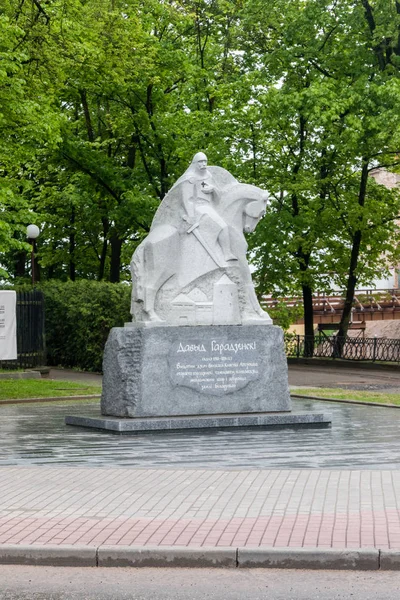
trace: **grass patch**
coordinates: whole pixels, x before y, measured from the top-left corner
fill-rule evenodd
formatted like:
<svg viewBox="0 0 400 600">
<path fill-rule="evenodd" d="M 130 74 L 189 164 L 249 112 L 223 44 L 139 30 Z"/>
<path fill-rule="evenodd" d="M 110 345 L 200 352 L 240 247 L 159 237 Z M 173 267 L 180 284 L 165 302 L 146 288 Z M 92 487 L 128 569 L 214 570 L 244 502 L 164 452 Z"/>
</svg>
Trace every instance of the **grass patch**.
<svg viewBox="0 0 400 600">
<path fill-rule="evenodd" d="M 101 385 L 89 385 L 81 383 L 71 382 L 56 380 L 28 379 L 12 379 L 10 380 L 0 380 L 0 402 L 3 400 L 33 398 L 42 398 L 86 395 L 101 394 Z"/>
<path fill-rule="evenodd" d="M 355 390 L 350 390 L 339 388 L 293 388 L 290 392 L 296 395 L 338 399 L 360 401 L 368 403 L 369 402 L 384 404 L 389 404 L 400 405 L 400 394 L 390 394 L 383 392 L 374 392 Z"/>
</svg>

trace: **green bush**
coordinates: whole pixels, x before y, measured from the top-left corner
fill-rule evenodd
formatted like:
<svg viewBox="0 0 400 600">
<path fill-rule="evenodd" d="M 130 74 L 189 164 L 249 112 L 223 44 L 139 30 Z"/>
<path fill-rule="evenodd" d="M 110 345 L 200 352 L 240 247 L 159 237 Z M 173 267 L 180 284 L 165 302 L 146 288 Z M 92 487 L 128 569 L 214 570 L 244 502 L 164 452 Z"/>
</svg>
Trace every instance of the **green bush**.
<svg viewBox="0 0 400 600">
<path fill-rule="evenodd" d="M 101 371 L 103 350 L 109 332 L 112 327 L 121 326 L 126 322 L 131 320 L 130 313 L 130 301 L 131 287 L 125 284 L 112 284 L 105 282 L 82 280 L 74 282 L 63 282 L 52 280 L 39 285 L 45 296 L 45 323 L 47 354 L 47 364 L 52 365 L 61 365 L 65 367 L 78 368 L 90 371 Z"/>
</svg>

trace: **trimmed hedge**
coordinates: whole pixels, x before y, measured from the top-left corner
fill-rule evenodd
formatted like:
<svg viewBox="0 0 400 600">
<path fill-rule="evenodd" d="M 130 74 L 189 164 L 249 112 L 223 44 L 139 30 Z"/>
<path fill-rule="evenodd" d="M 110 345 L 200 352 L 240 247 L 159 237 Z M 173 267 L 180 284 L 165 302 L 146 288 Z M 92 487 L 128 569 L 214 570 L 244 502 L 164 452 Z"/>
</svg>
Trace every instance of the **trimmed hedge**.
<svg viewBox="0 0 400 600">
<path fill-rule="evenodd" d="M 129 285 L 83 280 L 72 282 L 62 282 L 54 280 L 39 285 L 45 296 L 45 321 L 47 360 L 48 365 L 53 365 L 99 372 L 102 368 L 102 359 L 104 347 L 109 332 L 112 327 L 123 326 L 125 322 L 131 321 L 130 310 L 131 287 Z"/>
</svg>

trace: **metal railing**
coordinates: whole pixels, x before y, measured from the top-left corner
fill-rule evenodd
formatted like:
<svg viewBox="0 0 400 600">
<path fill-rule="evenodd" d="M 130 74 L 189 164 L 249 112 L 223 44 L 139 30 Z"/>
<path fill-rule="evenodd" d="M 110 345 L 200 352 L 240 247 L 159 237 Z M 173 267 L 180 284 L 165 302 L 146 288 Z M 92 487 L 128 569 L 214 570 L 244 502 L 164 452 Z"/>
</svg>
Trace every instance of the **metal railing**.
<svg viewBox="0 0 400 600">
<path fill-rule="evenodd" d="M 44 317 L 44 301 L 43 292 L 36 290 L 28 292 L 17 292 L 16 320 L 17 322 L 17 360 L 10 360 L 0 361 L 0 369 L 32 368 L 44 365 L 46 360 Z"/>
<path fill-rule="evenodd" d="M 359 361 L 373 361 L 400 362 L 400 339 L 372 338 L 355 338 L 351 337 L 341 338 L 334 336 L 316 335 L 315 337 L 290 334 L 285 334 L 285 349 L 287 357 L 298 357 L 339 358 L 348 360 Z"/>
<path fill-rule="evenodd" d="M 361 310 L 383 310 L 384 307 L 396 307 L 400 306 L 400 289 L 373 289 L 357 290 L 354 296 L 353 305 Z M 337 312 L 342 310 L 345 302 L 345 297 L 343 293 L 338 292 L 334 294 L 317 293 L 313 294 L 313 305 L 314 311 L 329 312 Z M 264 295 L 261 300 L 262 306 L 267 310 L 275 307 L 280 303 L 284 303 L 286 306 L 291 307 L 303 304 L 303 299 L 299 296 L 275 298 L 270 295 Z"/>
</svg>

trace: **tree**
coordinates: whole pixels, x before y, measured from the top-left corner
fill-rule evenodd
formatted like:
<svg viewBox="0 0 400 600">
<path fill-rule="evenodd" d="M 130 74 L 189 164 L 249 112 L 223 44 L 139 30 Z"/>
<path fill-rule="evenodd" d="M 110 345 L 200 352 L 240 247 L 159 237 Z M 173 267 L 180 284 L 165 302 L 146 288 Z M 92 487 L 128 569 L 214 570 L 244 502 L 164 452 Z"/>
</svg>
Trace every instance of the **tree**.
<svg viewBox="0 0 400 600">
<path fill-rule="evenodd" d="M 259 130 L 256 159 L 258 176 L 273 193 L 271 212 L 258 230 L 253 243 L 260 292 L 277 288 L 291 290 L 302 288 L 306 335 L 313 336 L 312 291 L 330 281 L 342 282 L 347 278 L 348 298 L 354 293 L 354 282 L 369 278 L 382 266 L 376 263 L 381 250 L 394 251 L 394 219 L 400 210 L 396 193 L 383 195 L 368 178 L 369 168 L 395 161 L 399 131 L 398 97 L 400 92 L 393 55 L 387 72 L 381 70 L 375 51 L 371 51 L 371 32 L 365 14 L 365 2 L 347 1 L 333 3 L 310 0 L 306 2 L 271 2 L 267 7 L 255 0 L 248 3 L 244 25 L 250 37 L 244 37 L 244 47 L 250 51 L 256 45 L 255 64 L 247 61 L 252 88 L 253 120 Z M 392 3 L 390 15 L 380 24 L 379 35 L 383 37 L 392 31 L 398 3 Z M 246 151 L 251 155 L 250 136 Z"/>
<path fill-rule="evenodd" d="M 58 124 L 51 110 L 51 93 L 43 96 L 34 75 L 34 58 L 27 53 L 23 46 L 25 39 L 30 36 L 32 23 L 24 30 L 18 22 L 18 13 L 13 19 L 14 3 L 11 1 L 3 3 L 0 19 L 0 25 L 2 33 L 0 43 L 0 212 L 0 251 L 4 257 L 5 266 L 7 266 L 7 253 L 11 253 L 18 258 L 29 248 L 25 241 L 25 228 L 27 224 L 36 220 L 36 216 L 25 195 L 32 185 L 29 176 L 29 165 L 35 158 L 38 145 L 45 144 L 50 147 L 56 143 Z M 1 276 L 8 276 L 7 269 L 1 269 Z"/>
<path fill-rule="evenodd" d="M 363 97 L 359 107 L 360 120 L 358 150 L 360 158 L 360 171 L 357 196 L 358 211 L 352 223 L 348 221 L 347 226 L 352 243 L 344 308 L 338 332 L 338 339 L 347 335 L 353 301 L 360 270 L 359 265 L 364 253 L 377 254 L 376 249 L 382 253 L 398 256 L 398 247 L 394 240 L 398 230 L 394 220 L 399 214 L 399 207 L 397 190 L 384 194 L 382 190 L 377 190 L 369 176 L 370 171 L 378 166 L 397 166 L 400 162 L 398 157 L 400 146 L 400 124 L 398 106 L 400 87 L 399 83 L 400 47 L 400 4 L 397 0 L 388 7 L 386 3 L 376 2 L 374 6 L 367 0 L 363 0 L 362 5 L 364 12 L 364 50 L 366 67 L 363 78 L 365 85 Z"/>
<path fill-rule="evenodd" d="M 260 0 L 127 0 L 74 0 L 43 3 L 39 0 L 8 0 L 2 15 L 7 24 L 4 51 L 8 66 L 6 85 L 0 88 L 0 99 L 8 106 L 3 124 L 4 145 L 0 147 L 0 162 L 7 193 L 7 247 L 12 247 L 9 262 L 16 260 L 15 244 L 24 244 L 22 230 L 27 220 L 44 224 L 38 252 L 44 278 L 94 278 L 115 281 L 126 275 L 131 253 L 147 232 L 158 203 L 197 150 L 205 150 L 211 163 L 225 166 L 242 180 L 267 188 L 272 195 L 269 213 L 250 240 L 259 292 L 303 293 L 306 334 L 313 335 L 312 291 L 348 281 L 349 299 L 354 281 L 368 281 L 377 270 L 380 250 L 394 254 L 398 199 L 395 193 L 384 191 L 365 176 L 372 167 L 397 163 L 398 143 L 398 2 L 355 0 L 272 0 L 267 4 Z"/>
<path fill-rule="evenodd" d="M 23 36 L 21 43 L 35 65 L 36 86 L 44 79 L 54 92 L 52 108 L 61 124 L 59 141 L 56 147 L 39 149 L 36 162 L 31 161 L 24 176 L 31 184 L 25 195 L 28 203 L 40 212 L 45 225 L 40 245 L 40 262 L 47 276 L 95 276 L 117 281 L 136 245 L 148 231 L 157 205 L 195 151 L 206 146 L 218 132 L 212 112 L 216 103 L 211 89 L 229 73 L 228 38 L 218 41 L 218 37 L 227 30 L 232 19 L 232 6 L 226 17 L 217 3 L 138 1 L 120 2 L 71 0 L 68 4 L 55 2 L 50 5 L 26 1 L 16 7 L 10 6 L 10 17 L 17 21 Z M 86 245 L 86 258 L 81 250 Z M 41 46 L 36 53 L 39 38 Z"/>
</svg>

